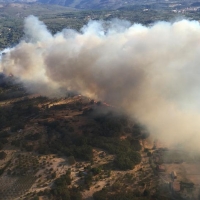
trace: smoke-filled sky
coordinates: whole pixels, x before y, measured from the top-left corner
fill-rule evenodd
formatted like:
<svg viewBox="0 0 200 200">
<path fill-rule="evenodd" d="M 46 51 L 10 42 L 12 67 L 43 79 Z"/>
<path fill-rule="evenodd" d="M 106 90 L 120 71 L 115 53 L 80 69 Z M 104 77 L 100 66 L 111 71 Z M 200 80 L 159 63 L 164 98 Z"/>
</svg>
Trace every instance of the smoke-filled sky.
<svg viewBox="0 0 200 200">
<path fill-rule="evenodd" d="M 12 74 L 20 79 L 31 90 L 46 96 L 62 95 L 60 88 L 76 91 L 89 97 L 105 101 L 121 108 L 128 114 L 135 117 L 142 123 L 146 125 L 151 133 L 167 142 L 174 144 L 183 144 L 189 148 L 200 151 L 200 24 L 196 21 L 181 20 L 173 23 L 163 22 L 159 22 L 150 27 L 143 26 L 139 24 L 131 24 L 127 21 L 113 20 L 109 22 L 95 21 L 91 21 L 78 32 L 70 29 L 65 29 L 58 33 L 53 35 L 48 31 L 44 23 L 40 21 L 34 16 L 29 16 L 25 21 L 24 29 L 25 33 L 24 39 L 1 59 L 0 68 L 6 74 Z"/>
</svg>

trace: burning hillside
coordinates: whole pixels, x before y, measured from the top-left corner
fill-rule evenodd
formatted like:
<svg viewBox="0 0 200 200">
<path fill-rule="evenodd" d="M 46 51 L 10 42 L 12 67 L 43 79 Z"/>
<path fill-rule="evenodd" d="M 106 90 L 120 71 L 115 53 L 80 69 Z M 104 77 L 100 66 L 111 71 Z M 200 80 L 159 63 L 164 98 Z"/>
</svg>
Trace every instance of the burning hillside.
<svg viewBox="0 0 200 200">
<path fill-rule="evenodd" d="M 199 149 L 200 130 L 199 120 L 200 116 L 199 109 L 199 102 L 200 98 L 199 91 L 199 55 L 200 47 L 199 43 L 200 35 L 200 24 L 196 21 L 190 21 L 184 20 L 171 23 L 163 22 L 159 22 L 150 27 L 146 27 L 139 24 L 131 24 L 126 21 L 114 20 L 110 22 L 95 21 L 91 21 L 78 32 L 70 29 L 65 29 L 57 34 L 53 35 L 48 31 L 45 25 L 34 16 L 29 16 L 25 21 L 25 35 L 23 40 L 16 46 L 8 51 L 2 58 L 0 66 L 2 71 L 7 74 L 11 73 L 21 81 L 32 91 L 48 96 L 61 96 L 64 94 L 62 89 L 72 90 L 89 97 L 104 101 L 112 105 L 115 105 L 123 109 L 123 112 L 132 116 L 147 126 L 150 132 L 156 135 L 157 137 L 174 144 L 186 144 L 186 141 L 190 140 L 189 147 Z"/>
</svg>

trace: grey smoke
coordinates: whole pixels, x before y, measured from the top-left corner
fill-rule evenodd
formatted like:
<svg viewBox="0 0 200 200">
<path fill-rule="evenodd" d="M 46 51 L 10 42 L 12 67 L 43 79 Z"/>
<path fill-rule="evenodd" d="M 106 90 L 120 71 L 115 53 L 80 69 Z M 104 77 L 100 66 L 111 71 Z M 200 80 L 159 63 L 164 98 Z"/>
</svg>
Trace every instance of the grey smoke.
<svg viewBox="0 0 200 200">
<path fill-rule="evenodd" d="M 48 31 L 45 25 L 34 16 L 29 16 L 25 21 L 25 34 L 24 39 L 17 46 L 13 48 L 2 58 L 0 66 L 1 70 L 7 74 L 11 73 L 22 81 L 33 91 L 37 92 L 43 95 L 52 96 L 63 95 L 59 92 L 59 88 L 63 88 L 76 91 L 89 97 L 105 101 L 121 108 L 128 114 L 135 117 L 147 126 L 151 133 L 157 137 L 164 140 L 172 144 L 183 144 L 189 148 L 196 150 L 200 150 L 200 37 L 200 27 L 199 22 L 195 21 L 182 20 L 173 23 L 163 22 L 157 22 L 152 27 L 147 27 L 140 24 L 131 25 L 128 21 L 113 20 L 109 22 L 99 21 L 91 21 L 78 32 L 69 29 L 65 29 L 58 33 L 53 35 Z"/>
</svg>

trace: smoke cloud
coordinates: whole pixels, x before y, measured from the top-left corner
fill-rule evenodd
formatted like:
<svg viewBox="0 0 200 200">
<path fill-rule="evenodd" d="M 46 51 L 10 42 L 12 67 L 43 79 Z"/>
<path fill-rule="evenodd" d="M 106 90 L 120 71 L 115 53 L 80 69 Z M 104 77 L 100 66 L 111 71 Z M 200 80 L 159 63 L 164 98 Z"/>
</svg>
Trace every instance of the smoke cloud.
<svg viewBox="0 0 200 200">
<path fill-rule="evenodd" d="M 200 151 L 200 24 L 196 21 L 181 20 L 173 23 L 163 22 L 157 22 L 152 27 L 147 27 L 140 24 L 131 25 L 128 21 L 113 20 L 109 22 L 99 21 L 91 21 L 78 32 L 70 29 L 65 29 L 58 33 L 53 35 L 48 31 L 44 23 L 40 21 L 34 16 L 29 16 L 25 21 L 25 35 L 23 40 L 2 57 L 0 67 L 3 72 L 7 74 L 11 73 L 22 81 L 31 91 L 35 91 L 43 95 L 52 96 L 62 95 L 59 88 L 76 91 L 89 97 L 105 101 L 121 108 L 128 114 L 138 119 L 141 123 L 145 124 L 151 133 L 168 143 L 183 145 L 191 149 Z"/>
</svg>

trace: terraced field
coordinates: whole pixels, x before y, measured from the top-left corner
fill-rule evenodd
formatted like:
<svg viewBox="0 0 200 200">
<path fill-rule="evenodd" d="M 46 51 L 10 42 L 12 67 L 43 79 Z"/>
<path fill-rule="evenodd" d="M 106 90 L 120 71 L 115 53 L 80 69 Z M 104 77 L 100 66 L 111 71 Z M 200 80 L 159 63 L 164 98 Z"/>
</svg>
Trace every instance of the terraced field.
<svg viewBox="0 0 200 200">
<path fill-rule="evenodd" d="M 0 178 L 0 200 L 13 200 L 20 196 L 24 195 L 31 187 L 35 181 L 36 179 L 36 177 L 32 176 L 28 176 L 12 177 L 8 177 L 4 176 Z"/>
</svg>

